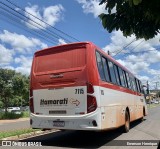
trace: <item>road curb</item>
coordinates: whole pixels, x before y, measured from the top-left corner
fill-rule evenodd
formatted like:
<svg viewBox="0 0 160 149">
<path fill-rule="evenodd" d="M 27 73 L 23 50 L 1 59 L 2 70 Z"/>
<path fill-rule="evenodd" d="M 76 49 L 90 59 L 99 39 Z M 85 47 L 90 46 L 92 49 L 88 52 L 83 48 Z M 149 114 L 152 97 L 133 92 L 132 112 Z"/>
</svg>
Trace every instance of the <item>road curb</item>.
<svg viewBox="0 0 160 149">
<path fill-rule="evenodd" d="M 12 123 L 25 121 L 29 121 L 31 119 L 29 118 L 20 118 L 18 119 L 0 119 L 0 123 L 3 124 Z"/>
<path fill-rule="evenodd" d="M 57 130 L 53 129 L 55 130 L 50 130 L 40 131 L 42 130 L 38 131 L 32 132 L 19 135 L 8 137 L 1 139 L 2 140 L 21 140 L 30 138 L 38 136 L 47 134 L 59 131 L 61 130 Z"/>
</svg>

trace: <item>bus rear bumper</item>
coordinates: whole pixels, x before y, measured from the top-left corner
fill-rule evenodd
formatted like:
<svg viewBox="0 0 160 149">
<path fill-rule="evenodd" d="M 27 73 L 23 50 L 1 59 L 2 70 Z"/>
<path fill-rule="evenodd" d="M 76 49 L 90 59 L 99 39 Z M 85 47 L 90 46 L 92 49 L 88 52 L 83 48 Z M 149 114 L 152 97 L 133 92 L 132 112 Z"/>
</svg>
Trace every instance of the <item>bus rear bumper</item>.
<svg viewBox="0 0 160 149">
<path fill-rule="evenodd" d="M 32 128 L 49 129 L 56 129 L 73 130 L 99 130 L 101 129 L 100 120 L 98 120 L 98 114 L 94 114 L 88 115 L 88 114 L 84 116 L 78 117 L 71 116 L 69 117 L 57 117 L 45 116 L 36 115 L 32 113 L 31 112 L 30 119 L 30 123 Z"/>
</svg>

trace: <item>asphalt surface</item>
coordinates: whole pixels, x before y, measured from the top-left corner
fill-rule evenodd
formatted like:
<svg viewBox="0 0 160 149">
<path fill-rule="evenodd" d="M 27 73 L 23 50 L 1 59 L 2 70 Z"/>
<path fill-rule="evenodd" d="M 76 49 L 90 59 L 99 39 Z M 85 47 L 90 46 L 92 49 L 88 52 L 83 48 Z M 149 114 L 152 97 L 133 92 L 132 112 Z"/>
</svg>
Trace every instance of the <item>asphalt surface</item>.
<svg viewBox="0 0 160 149">
<path fill-rule="evenodd" d="M 117 149 L 121 148 L 128 149 L 136 148 L 141 149 L 153 149 L 157 149 L 157 146 L 119 146 L 123 143 L 124 144 L 128 142 L 138 142 L 135 140 L 142 140 L 139 142 L 144 142 L 145 140 L 149 140 L 153 143 L 154 141 L 159 142 L 160 138 L 160 106 L 157 107 L 149 109 L 149 113 L 148 115 L 143 122 L 137 121 L 131 123 L 131 128 L 129 132 L 128 133 L 124 133 L 119 129 L 114 130 L 110 131 L 100 132 L 78 131 L 59 131 L 52 133 L 31 138 L 23 140 L 23 141 L 28 142 L 28 141 L 35 142 L 41 142 L 43 146 L 39 148 L 51 149 L 64 148 L 98 148 Z M 19 147 L 11 147 L 15 149 Z M 26 147 L 30 149 L 34 147 Z M 122 141 L 125 140 L 127 141 Z M 113 145 L 115 146 L 110 146 Z M 7 147 L 2 147 L 5 148 Z"/>
</svg>

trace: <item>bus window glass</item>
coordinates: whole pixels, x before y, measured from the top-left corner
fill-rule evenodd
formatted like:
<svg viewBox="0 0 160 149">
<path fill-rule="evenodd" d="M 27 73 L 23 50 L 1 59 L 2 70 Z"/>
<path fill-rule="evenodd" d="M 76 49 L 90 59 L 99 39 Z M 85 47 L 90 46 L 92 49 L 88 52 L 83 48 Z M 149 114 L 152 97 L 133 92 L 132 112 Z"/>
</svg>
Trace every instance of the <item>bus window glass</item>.
<svg viewBox="0 0 160 149">
<path fill-rule="evenodd" d="M 104 66 L 104 70 L 106 81 L 110 82 L 109 72 L 108 68 L 107 64 L 108 65 L 107 61 L 108 60 L 103 57 L 102 58 L 103 66 Z"/>
<path fill-rule="evenodd" d="M 99 73 L 101 80 L 105 80 L 103 68 L 102 60 L 101 59 L 101 55 L 97 52 L 96 51 L 97 64 Z"/>
<path fill-rule="evenodd" d="M 113 64 L 111 61 L 108 61 L 109 68 L 110 72 L 111 78 L 112 83 L 116 84 L 116 80 L 114 71 Z"/>
<path fill-rule="evenodd" d="M 126 87 L 128 88 L 127 80 L 125 71 L 124 70 L 122 71 L 124 80 L 125 86 Z"/>
<path fill-rule="evenodd" d="M 140 90 L 139 83 L 137 79 L 135 79 L 137 88 L 137 91 L 140 92 Z"/>
<path fill-rule="evenodd" d="M 132 84 L 134 92 L 135 91 L 137 91 L 135 82 L 135 78 L 134 77 L 130 78 L 132 79 Z"/>
<path fill-rule="evenodd" d="M 120 77 L 122 87 L 123 86 L 124 88 L 125 85 L 123 75 L 122 70 L 119 66 L 118 68 Z"/>
<path fill-rule="evenodd" d="M 121 85 L 119 76 L 118 72 L 117 67 L 118 66 L 114 65 L 114 69 L 117 82 L 118 85 Z"/>
<path fill-rule="evenodd" d="M 133 91 L 134 89 L 133 80 L 131 74 L 129 74 L 130 86 Z"/>
<path fill-rule="evenodd" d="M 131 87 L 129 75 L 126 71 L 126 77 L 129 90 L 130 89 L 133 89 Z"/>
<path fill-rule="evenodd" d="M 139 84 L 141 93 L 145 94 L 144 93 L 144 91 L 141 81 L 139 81 Z"/>
</svg>

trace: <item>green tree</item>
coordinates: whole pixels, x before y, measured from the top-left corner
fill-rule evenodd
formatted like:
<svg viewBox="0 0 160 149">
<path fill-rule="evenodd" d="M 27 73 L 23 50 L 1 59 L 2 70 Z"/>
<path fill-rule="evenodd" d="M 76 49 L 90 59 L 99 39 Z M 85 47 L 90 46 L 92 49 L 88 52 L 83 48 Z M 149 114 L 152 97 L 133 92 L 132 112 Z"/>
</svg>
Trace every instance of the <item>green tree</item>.
<svg viewBox="0 0 160 149">
<path fill-rule="evenodd" d="M 13 81 L 13 89 L 16 96 L 17 94 L 17 100 L 18 100 L 20 96 L 21 100 L 19 100 L 20 104 L 26 106 L 24 105 L 28 105 L 29 99 L 29 77 L 26 76 L 21 74 L 22 73 L 18 73 L 14 76 Z"/>
<path fill-rule="evenodd" d="M 6 112 L 7 110 L 7 108 L 9 104 L 9 100 L 13 97 L 13 91 L 12 86 L 13 88 L 12 79 L 14 77 L 15 73 L 15 71 L 6 69 L 0 69 L 0 95 L 1 103 L 2 101 Z"/>
<path fill-rule="evenodd" d="M 0 108 L 3 108 L 3 103 L 0 98 Z"/>
<path fill-rule="evenodd" d="M 0 71 L 0 99 L 4 107 L 6 112 L 7 112 L 8 105 L 9 106 L 18 106 L 23 104 L 21 103 L 28 103 L 29 95 L 28 89 L 29 87 L 29 78 L 27 76 L 23 75 L 20 73 L 15 72 L 14 70 L 4 69 L 1 68 Z"/>
<path fill-rule="evenodd" d="M 102 24 L 105 29 L 110 33 L 114 30 L 120 30 L 122 31 L 124 36 L 129 36 L 133 34 L 135 34 L 136 38 L 143 38 L 147 40 L 154 37 L 159 33 L 160 25 L 160 1 L 158 0 L 109 0 L 101 0 L 100 4 L 106 3 L 106 7 L 105 7 L 108 12 L 108 14 L 101 13 L 99 16 L 102 21 Z M 116 12 L 111 11 L 114 9 Z"/>
</svg>

